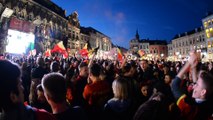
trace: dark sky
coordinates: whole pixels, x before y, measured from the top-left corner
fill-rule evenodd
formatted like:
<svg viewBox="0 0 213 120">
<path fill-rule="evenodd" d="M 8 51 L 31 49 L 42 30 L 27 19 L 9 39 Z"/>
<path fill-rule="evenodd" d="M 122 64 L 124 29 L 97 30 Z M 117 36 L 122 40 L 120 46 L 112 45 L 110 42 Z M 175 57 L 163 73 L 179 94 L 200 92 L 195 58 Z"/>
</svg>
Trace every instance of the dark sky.
<svg viewBox="0 0 213 120">
<path fill-rule="evenodd" d="M 202 20 L 205 16 L 208 11 L 213 11 L 213 0 L 51 0 L 63 9 L 67 11 L 66 15 L 70 15 L 72 12 L 77 11 L 79 15 L 79 18 L 81 26 L 88 27 L 90 26 L 110 37 L 113 43 L 122 47 L 129 48 L 129 41 L 135 37 L 136 30 L 138 29 L 139 34 L 140 38 L 159 39 L 163 40 L 164 39 L 168 41 L 172 39 L 175 35 L 179 33 L 183 33 L 191 30 L 202 25 Z"/>
</svg>

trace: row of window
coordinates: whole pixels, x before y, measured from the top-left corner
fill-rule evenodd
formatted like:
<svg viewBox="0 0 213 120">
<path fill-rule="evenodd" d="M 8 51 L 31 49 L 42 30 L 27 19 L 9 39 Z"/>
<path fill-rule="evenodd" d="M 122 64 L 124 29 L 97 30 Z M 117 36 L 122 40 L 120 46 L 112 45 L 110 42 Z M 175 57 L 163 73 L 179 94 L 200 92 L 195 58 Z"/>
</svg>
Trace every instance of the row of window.
<svg viewBox="0 0 213 120">
<path fill-rule="evenodd" d="M 199 36 L 199 38 L 193 38 L 193 40 L 191 39 L 183 41 L 177 42 L 175 43 L 177 44 L 173 44 L 174 49 L 175 48 L 187 46 L 191 46 L 190 45 L 202 42 L 205 42 L 205 38 L 203 34 L 202 36 Z"/>
<path fill-rule="evenodd" d="M 206 30 L 206 34 L 207 38 L 209 38 L 213 37 L 213 28 L 212 27 L 207 29 Z"/>
<path fill-rule="evenodd" d="M 177 54 L 177 53 L 182 55 L 187 54 L 189 53 L 190 49 L 191 48 L 183 48 L 181 49 L 177 50 L 179 49 L 173 50 L 178 52 L 174 52 L 176 56 Z M 206 48 L 206 45 L 200 45 L 196 46 L 193 46 L 193 49 L 198 49 L 196 50 Z M 170 48 L 169 46 L 169 50 L 172 50 L 171 46 Z M 213 44 L 212 43 L 212 45 L 213 45 Z"/>
<path fill-rule="evenodd" d="M 150 54 L 154 54 L 163 53 L 166 51 L 159 51 L 156 49 L 152 50 L 150 50 Z"/>
<path fill-rule="evenodd" d="M 141 45 L 140 44 L 139 49 L 149 49 L 149 46 L 145 45 Z M 131 45 L 130 49 L 131 48 L 138 48 L 138 45 Z M 164 48 L 166 47 L 162 47 L 162 50 L 166 49 Z M 153 48 L 151 49 L 155 49 L 157 48 Z"/>
<path fill-rule="evenodd" d="M 213 41 L 211 42 L 212 41 L 208 41 L 208 45 L 207 46 L 208 48 L 212 48 L 213 46 Z"/>
<path fill-rule="evenodd" d="M 147 45 L 141 45 L 140 44 L 139 49 L 149 49 Z"/>
<path fill-rule="evenodd" d="M 211 19 L 205 22 L 204 23 L 204 27 L 206 28 L 211 25 L 213 25 L 213 19 Z"/>
</svg>

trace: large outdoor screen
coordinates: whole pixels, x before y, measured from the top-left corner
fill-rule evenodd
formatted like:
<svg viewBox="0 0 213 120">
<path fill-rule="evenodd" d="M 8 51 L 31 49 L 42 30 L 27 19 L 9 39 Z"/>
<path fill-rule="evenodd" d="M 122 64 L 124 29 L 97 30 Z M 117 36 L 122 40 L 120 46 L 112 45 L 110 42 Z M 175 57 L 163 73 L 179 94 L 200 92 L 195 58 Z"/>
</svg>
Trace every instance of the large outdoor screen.
<svg viewBox="0 0 213 120">
<path fill-rule="evenodd" d="M 34 41 L 35 37 L 34 34 L 26 33 L 10 29 L 8 31 L 7 42 L 8 40 L 8 45 L 6 47 L 6 52 L 10 53 L 19 54 L 24 54 L 28 51 L 29 51 L 30 48 L 31 50 L 33 45 L 34 47 Z"/>
</svg>

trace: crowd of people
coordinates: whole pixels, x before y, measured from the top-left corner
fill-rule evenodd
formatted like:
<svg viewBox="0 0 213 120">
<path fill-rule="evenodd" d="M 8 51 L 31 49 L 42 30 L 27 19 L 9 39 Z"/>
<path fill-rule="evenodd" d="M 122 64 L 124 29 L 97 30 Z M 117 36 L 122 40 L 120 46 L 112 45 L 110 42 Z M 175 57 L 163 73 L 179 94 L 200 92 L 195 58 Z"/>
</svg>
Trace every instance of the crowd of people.
<svg viewBox="0 0 213 120">
<path fill-rule="evenodd" d="M 174 62 L 159 60 L 160 61 L 142 60 L 131 60 L 125 59 L 121 62 L 114 60 L 105 60 L 95 59 L 95 52 L 91 59 L 87 59 L 72 57 L 65 59 L 51 58 L 53 59 L 44 58 L 40 56 L 35 59 L 33 58 L 10 59 L 6 57 L 0 61 L 0 120 L 68 120 L 72 119 L 81 120 L 172 120 L 213 120 L 213 66 L 212 62 L 202 63 L 197 57 L 196 53 L 192 53 L 188 61 L 184 62 Z"/>
</svg>

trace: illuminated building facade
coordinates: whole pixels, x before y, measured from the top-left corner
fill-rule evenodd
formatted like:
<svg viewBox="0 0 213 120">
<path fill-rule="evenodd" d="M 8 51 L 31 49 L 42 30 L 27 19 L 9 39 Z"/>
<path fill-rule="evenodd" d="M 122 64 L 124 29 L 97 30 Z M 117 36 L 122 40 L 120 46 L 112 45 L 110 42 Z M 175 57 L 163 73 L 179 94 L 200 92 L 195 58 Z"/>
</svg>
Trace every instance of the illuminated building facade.
<svg viewBox="0 0 213 120">
<path fill-rule="evenodd" d="M 150 55 L 152 59 L 157 60 L 164 59 L 164 60 L 168 57 L 168 53 L 167 42 L 164 40 L 153 40 L 149 42 L 149 55 Z"/>
<path fill-rule="evenodd" d="M 170 61 L 174 61 L 173 54 L 172 41 L 169 41 L 168 45 L 167 43 L 168 52 L 168 56 L 167 60 Z"/>
<path fill-rule="evenodd" d="M 177 34 L 172 40 L 170 47 L 169 53 L 168 53 L 170 57 L 173 57 L 173 60 L 178 61 L 183 60 L 187 60 L 189 57 L 189 52 L 192 50 L 196 50 L 200 57 L 202 57 L 202 61 L 203 60 L 205 61 L 207 58 L 207 54 L 206 56 L 207 49 L 205 35 L 203 27 L 199 27 L 201 28 L 195 28 L 195 29 L 181 34 Z"/>
<path fill-rule="evenodd" d="M 167 42 L 164 40 L 154 40 L 144 39 L 140 39 L 139 36 L 138 31 L 136 31 L 136 34 L 134 39 L 130 40 L 129 45 L 130 43 L 130 47 L 129 52 L 131 54 L 137 53 L 139 49 L 140 50 L 141 50 L 145 53 L 144 58 L 145 59 L 151 59 L 149 60 L 158 59 L 163 59 L 167 58 L 168 53 L 167 48 Z"/>
<path fill-rule="evenodd" d="M 6 52 L 6 47 L 10 41 L 8 41 L 9 36 L 7 34 L 10 29 L 18 31 L 21 33 L 33 34 L 34 36 L 35 47 L 37 51 L 37 53 L 42 52 L 43 52 L 48 48 L 54 47 L 52 46 L 59 41 L 66 41 L 66 36 L 67 26 L 68 22 L 65 15 L 65 11 L 52 2 L 48 0 L 0 0 L 0 6 L 2 6 L 0 10 L 1 16 L 1 24 L 5 27 L 1 27 L 1 33 L 3 32 L 5 34 L 1 34 L 1 49 L 1 53 Z M 10 17 L 5 17 L 2 12 L 6 10 L 7 9 L 12 10 L 12 13 Z M 18 37 L 22 38 L 22 35 Z M 8 14 L 7 10 L 5 13 Z M 24 39 L 23 41 L 20 42 L 24 42 Z"/>
<path fill-rule="evenodd" d="M 65 14 L 66 11 L 49 0 L 0 0 L 0 18 L 1 16 L 0 23 L 0 53 L 8 52 L 7 49 L 8 44 L 12 42 L 8 39 L 9 37 L 18 38 L 16 42 L 21 38 L 24 40 L 19 42 L 20 43 L 26 42 L 27 37 L 21 37 L 20 34 L 16 37 L 12 36 L 8 36 L 8 30 L 14 30 L 24 33 L 28 34 L 24 36 L 33 35 L 32 41 L 34 41 L 33 48 L 35 48 L 38 53 L 44 53 L 48 49 L 52 49 L 57 42 L 63 41 L 64 46 L 67 48 L 69 54 L 72 55 L 81 49 L 82 49 L 87 40 L 91 43 L 91 47 L 95 47 L 100 46 L 100 55 L 105 55 L 103 54 L 111 49 L 112 45 L 111 41 L 109 37 L 94 29 L 93 28 L 89 34 L 84 34 L 84 32 L 81 32 L 81 28 L 80 23 L 78 18 L 78 14 L 75 10 L 71 15 L 67 16 Z M 18 49 L 18 47 L 14 45 L 13 49 Z"/>
<path fill-rule="evenodd" d="M 83 27 L 79 28 L 81 29 L 81 34 L 83 35 L 82 38 L 84 37 L 84 40 L 87 41 L 88 39 L 92 49 L 93 48 L 99 47 L 98 54 L 97 52 L 97 57 L 100 58 L 106 59 L 109 57 L 107 56 L 108 52 L 112 49 L 112 43 L 110 38 L 104 34 L 91 27 Z"/>
<path fill-rule="evenodd" d="M 206 41 L 207 46 L 207 50 L 208 60 L 211 61 L 213 60 L 213 14 L 209 14 L 208 16 L 203 19 L 202 20 L 202 21 L 204 28 L 206 40 L 207 42 Z"/>
</svg>

